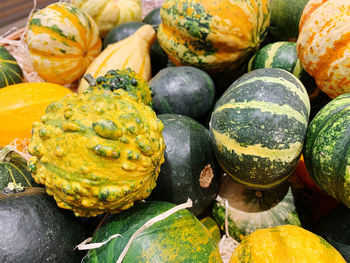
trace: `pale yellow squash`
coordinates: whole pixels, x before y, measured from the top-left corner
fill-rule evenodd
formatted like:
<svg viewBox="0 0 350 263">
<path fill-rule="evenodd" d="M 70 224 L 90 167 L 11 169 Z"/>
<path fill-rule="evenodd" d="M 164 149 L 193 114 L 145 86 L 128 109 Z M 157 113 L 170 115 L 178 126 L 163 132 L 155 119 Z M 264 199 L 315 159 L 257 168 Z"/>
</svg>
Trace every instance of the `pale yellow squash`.
<svg viewBox="0 0 350 263">
<path fill-rule="evenodd" d="M 150 49 L 156 38 L 156 34 L 155 31 L 151 25 L 144 25 L 138 29 L 135 33 L 127 38 L 113 44 L 108 45 L 106 49 L 94 60 L 85 73 L 85 74 L 90 73 L 94 78 L 105 75 L 109 70 L 124 69 L 129 67 L 148 81 L 151 77 L 151 66 L 149 53 Z M 78 89 L 79 94 L 80 93 L 87 89 L 89 86 L 86 80 L 82 79 Z"/>
</svg>

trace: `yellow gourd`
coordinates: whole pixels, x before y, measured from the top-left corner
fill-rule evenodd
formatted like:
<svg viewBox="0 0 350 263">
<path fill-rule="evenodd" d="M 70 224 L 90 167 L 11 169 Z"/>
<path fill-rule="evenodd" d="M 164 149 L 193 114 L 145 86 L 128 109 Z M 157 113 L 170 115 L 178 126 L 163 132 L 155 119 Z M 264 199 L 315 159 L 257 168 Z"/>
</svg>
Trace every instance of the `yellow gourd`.
<svg viewBox="0 0 350 263">
<path fill-rule="evenodd" d="M 88 68 L 85 74 L 90 73 L 94 78 L 105 75 L 109 70 L 124 69 L 129 67 L 148 81 L 151 77 L 151 66 L 149 53 L 150 49 L 156 38 L 156 34 L 155 31 L 151 25 L 144 25 L 138 29 L 135 33 L 127 38 L 113 44 L 108 45 L 106 49 L 96 58 Z M 87 89 L 89 86 L 86 80 L 82 79 L 78 89 L 79 94 L 80 93 Z"/>
<path fill-rule="evenodd" d="M 0 146 L 5 146 L 15 139 L 30 139 L 32 127 L 33 122 L 41 120 L 39 119 L 45 112 L 46 107 L 53 102 L 59 100 L 67 94 L 73 92 L 70 90 L 60 85 L 51 83 L 23 83 L 12 85 L 0 89 L 0 118 L 2 122 L 0 126 Z"/>
</svg>

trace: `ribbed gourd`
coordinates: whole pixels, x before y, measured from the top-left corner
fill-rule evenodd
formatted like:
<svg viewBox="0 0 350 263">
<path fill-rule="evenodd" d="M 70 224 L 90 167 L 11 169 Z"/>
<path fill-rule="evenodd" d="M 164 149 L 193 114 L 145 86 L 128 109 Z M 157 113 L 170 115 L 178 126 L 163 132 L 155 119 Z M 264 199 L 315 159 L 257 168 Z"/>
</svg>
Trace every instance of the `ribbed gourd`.
<svg viewBox="0 0 350 263">
<path fill-rule="evenodd" d="M 48 194 L 54 196 L 59 207 L 73 210 L 76 216 L 90 217 L 106 212 L 116 213 L 131 207 L 135 200 L 144 200 L 156 185 L 156 180 L 160 170 L 160 166 L 164 161 L 164 153 L 165 145 L 162 135 L 163 125 L 151 108 L 145 105 L 136 98 L 131 96 L 125 90 L 119 89 L 113 92 L 102 90 L 96 90 L 82 94 L 72 94 L 49 106 L 39 122 L 33 123 L 33 134 L 29 148 L 29 153 L 34 156 L 28 161 L 28 166 L 36 182 L 44 184 Z"/>
<path fill-rule="evenodd" d="M 92 63 L 85 72 L 85 74 L 90 73 L 95 78 L 102 76 L 110 70 L 130 68 L 143 77 L 147 82 L 151 77 L 151 68 L 149 52 L 156 38 L 156 34 L 151 25 L 145 25 L 141 27 L 133 34 L 127 38 L 113 44 L 109 44 Z M 89 86 L 87 81 L 82 78 L 78 90 L 80 92 L 84 90 Z"/>
<path fill-rule="evenodd" d="M 123 89 L 129 93 L 129 94 L 138 98 L 147 106 L 152 106 L 152 98 L 151 91 L 150 87 L 145 79 L 128 67 L 127 69 L 118 70 L 111 70 L 107 72 L 104 76 L 99 76 L 96 80 L 91 76 L 85 76 L 85 80 L 89 82 L 90 87 L 87 89 L 90 91 L 96 89 L 113 91 L 119 89 Z M 80 92 L 84 92 L 81 89 Z"/>
<path fill-rule="evenodd" d="M 96 24 L 90 16 L 83 12 L 78 8 L 66 2 L 56 2 L 34 13 L 30 18 L 28 24 L 28 30 L 26 36 L 26 41 L 32 63 L 36 72 L 46 81 L 61 84 L 69 84 L 79 79 L 83 74 L 89 65 L 97 56 L 100 52 L 102 44 Z"/>
<path fill-rule="evenodd" d="M 23 73 L 15 58 L 2 46 L 0 46 L 0 88 L 11 85 L 19 83 L 23 81 Z"/>
<path fill-rule="evenodd" d="M 350 2 L 342 0 L 330 0 L 326 1 L 314 0 L 309 0 L 304 9 L 300 20 L 299 29 L 299 34 L 297 42 L 297 53 L 302 65 L 305 69 L 315 80 L 319 88 L 331 98 L 334 98 L 344 93 L 350 93 L 350 66 L 349 62 L 350 56 L 350 48 L 349 44 L 350 36 L 349 28 L 350 18 Z"/>
<path fill-rule="evenodd" d="M 236 69 L 241 66 L 241 61 L 245 59 L 251 52 L 255 52 L 261 42 L 264 40 L 270 20 L 269 0 L 250 0 L 252 1 L 238 0 L 234 1 L 228 0 L 165 0 L 160 11 L 162 22 L 158 29 L 158 40 L 161 46 L 168 55 L 170 60 L 176 65 L 188 65 L 197 67 L 211 72 Z"/>
<path fill-rule="evenodd" d="M 97 24 L 101 37 L 105 37 L 108 32 L 114 27 L 125 22 L 138 21 L 142 21 L 142 7 L 141 0 L 71 0 L 71 3 L 75 5 L 88 14 L 94 19 Z"/>
</svg>

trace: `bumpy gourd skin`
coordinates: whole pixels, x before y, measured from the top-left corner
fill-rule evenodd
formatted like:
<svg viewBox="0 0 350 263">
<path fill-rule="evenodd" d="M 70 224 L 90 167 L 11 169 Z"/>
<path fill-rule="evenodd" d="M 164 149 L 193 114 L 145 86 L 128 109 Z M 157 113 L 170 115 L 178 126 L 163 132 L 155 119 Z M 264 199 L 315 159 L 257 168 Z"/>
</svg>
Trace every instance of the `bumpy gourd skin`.
<svg viewBox="0 0 350 263">
<path fill-rule="evenodd" d="M 160 166 L 164 161 L 164 153 L 165 145 L 162 135 L 163 125 L 151 108 L 145 105 L 138 99 L 129 95 L 126 91 L 119 89 L 113 92 L 102 90 L 96 90 L 82 94 L 69 94 L 59 101 L 50 105 L 46 111 L 46 115 L 42 116 L 41 121 L 33 123 L 33 134 L 29 147 L 29 151 L 33 156 L 28 162 L 28 166 L 36 182 L 44 184 L 48 194 L 54 196 L 59 207 L 73 210 L 76 216 L 90 217 L 106 212 L 117 213 L 132 206 L 134 201 L 145 199 L 154 187 L 160 170 Z"/>
<path fill-rule="evenodd" d="M 96 78 L 96 83 L 88 88 L 90 91 L 94 89 L 101 89 L 113 91 L 119 89 L 123 89 L 128 92 L 133 96 L 140 98 L 143 103 L 148 106 L 152 106 L 152 102 L 151 89 L 146 80 L 140 75 L 128 67 L 127 69 L 123 69 L 111 70 L 107 72 L 104 76 L 100 76 Z"/>
</svg>

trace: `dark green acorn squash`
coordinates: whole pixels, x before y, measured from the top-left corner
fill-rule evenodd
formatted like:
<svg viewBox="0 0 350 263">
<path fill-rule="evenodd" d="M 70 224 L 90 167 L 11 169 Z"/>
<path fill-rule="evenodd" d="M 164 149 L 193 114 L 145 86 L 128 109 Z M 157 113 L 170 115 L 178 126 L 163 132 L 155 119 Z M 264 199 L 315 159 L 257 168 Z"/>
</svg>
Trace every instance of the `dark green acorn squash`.
<svg viewBox="0 0 350 263">
<path fill-rule="evenodd" d="M 248 189 L 237 183 L 231 178 L 227 176 L 223 180 L 217 200 L 213 205 L 212 214 L 219 226 L 221 230 L 225 231 L 225 200 L 228 200 L 228 230 L 231 236 L 240 242 L 246 236 L 258 229 L 288 224 L 303 226 L 310 224 L 309 214 L 307 212 L 307 204 L 305 198 L 301 190 L 297 190 L 291 186 L 290 182 L 285 182 L 276 188 L 271 190 L 254 190 Z"/>
<path fill-rule="evenodd" d="M 176 67 L 164 68 L 155 76 L 151 79 L 149 83 L 152 89 L 153 98 L 153 104 L 155 112 L 159 114 L 174 113 L 188 116 L 197 120 L 204 116 L 209 110 L 214 100 L 215 94 L 215 86 L 210 76 L 205 72 L 194 67 L 186 66 L 180 66 Z"/>
<path fill-rule="evenodd" d="M 160 7 L 152 10 L 144 17 L 143 22 L 144 23 L 152 25 L 156 30 L 162 21 L 160 14 Z"/>
<path fill-rule="evenodd" d="M 20 83 L 23 81 L 23 73 L 15 58 L 2 46 L 0 46 L 0 88 L 11 85 L 15 84 Z"/>
<path fill-rule="evenodd" d="M 193 207 L 188 209 L 197 216 L 203 212 L 215 198 L 219 189 L 219 180 L 220 178 L 217 164 L 211 146 L 208 130 L 203 127 L 200 123 L 188 117 L 175 114 L 162 114 L 157 117 L 163 122 L 164 126 L 163 135 L 166 147 L 164 155 L 166 161 L 162 164 L 160 173 L 157 180 L 157 185 L 149 197 L 151 200 L 166 201 L 178 204 L 186 202 L 187 198 L 191 198 L 193 202 Z"/>
<path fill-rule="evenodd" d="M 75 246 L 84 240 L 85 234 L 82 226 L 77 223 L 76 219 L 71 212 L 58 208 L 52 197 L 48 196 L 43 188 L 32 187 L 34 188 L 26 188 L 24 192 L 12 193 L 5 194 L 0 192 L 0 230 L 1 234 L 0 243 L 0 262 L 5 263 L 22 263 L 26 262 L 35 263 L 45 263 L 80 262 L 81 258 L 81 253 L 73 250 Z"/>
<path fill-rule="evenodd" d="M 143 262 L 154 263 L 222 263 L 218 248 L 205 226 L 191 213 L 185 209 L 179 211 L 147 228 L 133 241 L 122 263 L 139 263 Z M 87 263 L 87 262 L 102 263 L 116 262 L 121 253 L 132 235 L 144 224 L 149 220 L 164 212 L 168 211 L 176 205 L 164 202 L 147 202 L 140 203 L 118 215 L 109 216 L 106 221 L 105 225 L 98 229 L 92 239 L 92 243 L 104 241 L 108 239 L 111 235 L 119 233 L 123 236 L 116 238 L 100 248 L 90 250 L 84 258 L 82 262 Z"/>
<path fill-rule="evenodd" d="M 5 148 L 0 147 L 0 190 L 1 190 L 7 187 L 9 183 L 13 183 L 15 185 L 20 183 L 22 187 L 26 187 L 39 186 L 35 182 L 27 168 L 27 161 L 22 156 L 15 152 L 10 150 L 8 147 L 3 147 Z"/>
<path fill-rule="evenodd" d="M 350 182 L 350 93 L 338 96 L 321 109 L 315 117 L 310 123 L 307 131 L 303 153 L 305 164 L 308 172 L 313 179 L 320 188 L 329 195 L 335 198 L 350 208 L 350 192 L 349 188 Z"/>
</svg>

